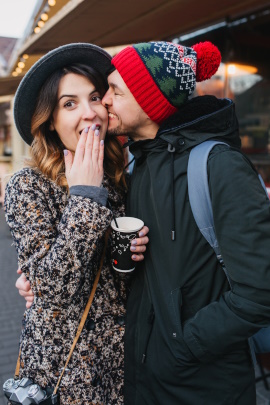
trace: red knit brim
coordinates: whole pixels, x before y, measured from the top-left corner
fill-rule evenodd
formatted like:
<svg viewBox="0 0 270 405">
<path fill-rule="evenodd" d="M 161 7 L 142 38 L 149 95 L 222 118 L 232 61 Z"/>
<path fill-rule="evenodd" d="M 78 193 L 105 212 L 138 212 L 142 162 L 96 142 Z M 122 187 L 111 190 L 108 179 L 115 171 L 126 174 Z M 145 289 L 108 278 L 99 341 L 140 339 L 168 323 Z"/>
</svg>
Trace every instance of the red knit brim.
<svg viewBox="0 0 270 405">
<path fill-rule="evenodd" d="M 175 107 L 169 103 L 155 82 L 135 49 L 130 46 L 123 50 L 112 59 L 112 65 L 116 68 L 139 105 L 149 117 L 153 121 L 159 124 L 178 110 Z"/>
</svg>

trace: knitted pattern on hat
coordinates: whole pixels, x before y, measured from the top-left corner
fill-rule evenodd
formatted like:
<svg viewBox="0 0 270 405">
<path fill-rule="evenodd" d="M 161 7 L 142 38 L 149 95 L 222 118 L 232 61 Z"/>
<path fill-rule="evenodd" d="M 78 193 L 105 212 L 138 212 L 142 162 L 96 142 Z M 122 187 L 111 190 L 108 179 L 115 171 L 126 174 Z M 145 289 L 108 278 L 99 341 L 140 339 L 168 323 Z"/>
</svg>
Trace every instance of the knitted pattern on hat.
<svg viewBox="0 0 270 405">
<path fill-rule="evenodd" d="M 210 43 L 198 44 L 196 50 L 192 48 L 186 47 L 176 44 L 160 41 L 159 42 L 141 43 L 126 48 L 112 59 L 112 63 L 118 71 L 136 100 L 152 121 L 160 123 L 177 111 L 180 106 L 187 101 L 188 97 L 192 94 L 196 87 L 197 53 L 198 51 L 203 64 L 200 60 L 203 72 L 200 72 L 200 80 L 204 80 L 211 77 L 217 69 L 220 63 L 221 58 L 218 49 Z"/>
</svg>

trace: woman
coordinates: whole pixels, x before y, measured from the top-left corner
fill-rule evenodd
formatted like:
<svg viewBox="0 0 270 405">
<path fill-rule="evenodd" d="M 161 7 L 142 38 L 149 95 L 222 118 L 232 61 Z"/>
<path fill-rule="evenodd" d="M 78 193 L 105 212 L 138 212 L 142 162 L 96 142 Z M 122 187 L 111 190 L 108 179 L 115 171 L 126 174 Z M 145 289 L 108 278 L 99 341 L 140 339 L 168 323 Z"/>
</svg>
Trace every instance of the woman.
<svg viewBox="0 0 270 405">
<path fill-rule="evenodd" d="M 21 136 L 31 147 L 31 160 L 28 167 L 15 174 L 7 185 L 5 205 L 7 222 L 10 227 L 17 249 L 20 267 L 29 282 L 34 295 L 34 302 L 25 314 L 20 346 L 21 352 L 20 378 L 27 376 L 42 387 L 55 386 L 66 360 L 94 282 L 104 246 L 104 237 L 113 216 L 123 215 L 126 189 L 123 152 L 117 140 L 109 137 L 105 139 L 108 118 L 106 110 L 100 102 L 106 90 L 106 73 L 110 67 L 110 56 L 100 48 L 90 44 L 70 44 L 51 51 L 37 62 L 24 77 L 15 96 L 14 115 L 17 128 Z M 126 286 L 127 277 L 113 271 L 106 256 L 92 306 L 60 386 L 60 399 L 62 404 L 121 404 L 123 400 L 123 345 Z M 146 249 L 140 244 L 147 243 L 147 237 L 138 239 L 137 253 Z M 142 254 L 135 254 L 134 260 L 143 260 Z"/>
</svg>

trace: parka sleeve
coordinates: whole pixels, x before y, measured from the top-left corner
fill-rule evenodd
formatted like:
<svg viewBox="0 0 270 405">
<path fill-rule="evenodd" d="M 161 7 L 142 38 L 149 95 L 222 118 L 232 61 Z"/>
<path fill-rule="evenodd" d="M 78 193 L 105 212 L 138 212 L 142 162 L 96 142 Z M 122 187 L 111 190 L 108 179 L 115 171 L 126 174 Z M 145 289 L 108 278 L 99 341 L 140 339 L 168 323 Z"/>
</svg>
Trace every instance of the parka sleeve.
<svg viewBox="0 0 270 405">
<path fill-rule="evenodd" d="M 19 173 L 14 176 L 7 185 L 5 196 L 5 203 L 6 219 L 12 234 L 18 254 L 18 264 L 29 281 L 35 296 L 59 305 L 69 304 L 79 290 L 85 276 L 86 268 L 96 252 L 96 244 L 104 235 L 111 221 L 111 211 L 105 207 L 88 198 L 73 195 L 69 198 L 59 223 L 55 219 L 49 206 L 48 197 L 40 186 L 40 180 L 32 174 L 27 176 Z"/>
<path fill-rule="evenodd" d="M 245 341 L 262 327 L 270 325 L 270 203 L 256 173 L 244 156 L 238 152 L 222 146 L 217 148 L 218 152 L 213 152 L 208 161 L 209 186 L 213 208 L 214 224 L 223 259 L 232 284 L 231 290 L 223 294 L 220 299 L 199 310 L 194 317 L 187 321 L 184 326 L 184 339 L 192 353 L 199 359 L 208 361 L 216 357 L 245 347 Z"/>
</svg>

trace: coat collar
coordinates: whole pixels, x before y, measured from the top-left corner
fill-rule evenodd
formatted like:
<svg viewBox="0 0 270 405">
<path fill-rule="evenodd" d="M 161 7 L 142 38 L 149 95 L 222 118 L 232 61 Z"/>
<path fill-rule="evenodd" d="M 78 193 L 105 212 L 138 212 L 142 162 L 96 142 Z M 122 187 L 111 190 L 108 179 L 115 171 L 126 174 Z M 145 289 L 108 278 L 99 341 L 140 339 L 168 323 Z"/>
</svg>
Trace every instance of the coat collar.
<svg viewBox="0 0 270 405">
<path fill-rule="evenodd" d="M 190 100 L 186 103 L 173 115 L 164 122 L 159 129 L 155 138 L 150 140 L 143 140 L 135 142 L 131 140 L 127 144 L 130 148 L 131 153 L 137 158 L 151 150 L 157 152 L 162 150 L 170 144 L 178 150 L 184 151 L 206 140 L 214 138 L 224 141 L 231 145 L 239 148 L 241 144 L 238 132 L 238 122 L 235 113 L 235 106 L 232 100 L 228 99 L 218 99 L 213 96 L 200 96 Z"/>
</svg>

